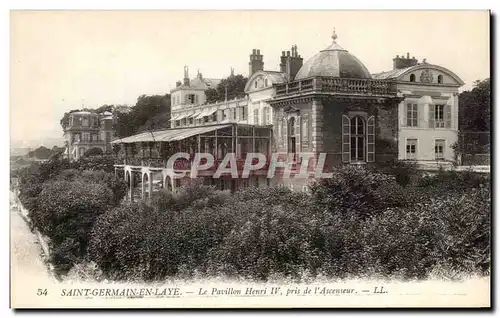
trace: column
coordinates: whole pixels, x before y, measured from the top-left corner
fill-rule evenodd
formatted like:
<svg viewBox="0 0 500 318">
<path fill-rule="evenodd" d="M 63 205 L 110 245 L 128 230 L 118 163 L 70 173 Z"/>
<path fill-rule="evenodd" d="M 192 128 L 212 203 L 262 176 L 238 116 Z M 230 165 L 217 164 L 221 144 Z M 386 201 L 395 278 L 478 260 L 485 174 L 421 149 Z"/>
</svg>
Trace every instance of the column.
<svg viewBox="0 0 500 318">
<path fill-rule="evenodd" d="M 134 202 L 133 194 L 134 180 L 133 172 L 131 170 L 130 172 L 130 181 L 129 179 L 130 185 L 129 192 L 130 198 L 130 202 Z"/>
<path fill-rule="evenodd" d="M 143 201 L 145 198 L 145 187 L 144 185 L 145 181 L 144 176 L 144 172 L 143 174 L 141 170 L 141 197 Z"/>
<path fill-rule="evenodd" d="M 320 100 L 313 100 L 312 104 L 311 123 L 311 141 L 313 152 L 317 153 L 323 151 L 323 106 Z"/>
<path fill-rule="evenodd" d="M 147 173 L 148 177 L 148 191 L 149 195 L 148 198 L 150 199 L 152 198 L 152 194 L 153 186 L 152 188 L 153 182 L 152 176 L 153 176 L 151 171 L 150 171 Z"/>
</svg>

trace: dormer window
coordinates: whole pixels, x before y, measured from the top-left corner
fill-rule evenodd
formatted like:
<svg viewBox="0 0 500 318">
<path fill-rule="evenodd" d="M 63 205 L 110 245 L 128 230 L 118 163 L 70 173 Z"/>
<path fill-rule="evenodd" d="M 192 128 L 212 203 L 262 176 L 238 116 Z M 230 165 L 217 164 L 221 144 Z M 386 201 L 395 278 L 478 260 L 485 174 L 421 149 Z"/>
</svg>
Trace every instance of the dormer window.
<svg viewBox="0 0 500 318">
<path fill-rule="evenodd" d="M 442 75 L 438 75 L 438 78 L 437 79 L 439 84 L 442 84 L 443 82 L 443 76 Z"/>
<path fill-rule="evenodd" d="M 254 87 L 257 88 L 257 81 L 254 82 Z"/>
<path fill-rule="evenodd" d="M 415 74 L 411 74 L 410 77 L 410 82 L 415 82 L 416 77 Z"/>
</svg>

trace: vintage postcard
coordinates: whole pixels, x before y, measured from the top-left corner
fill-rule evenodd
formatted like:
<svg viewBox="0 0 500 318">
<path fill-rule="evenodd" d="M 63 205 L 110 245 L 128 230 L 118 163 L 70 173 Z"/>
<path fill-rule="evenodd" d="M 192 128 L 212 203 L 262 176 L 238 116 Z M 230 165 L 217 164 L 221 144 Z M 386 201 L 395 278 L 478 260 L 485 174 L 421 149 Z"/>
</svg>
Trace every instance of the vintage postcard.
<svg viewBox="0 0 500 318">
<path fill-rule="evenodd" d="M 11 308 L 310 308 L 491 307 L 491 198 L 490 11 L 20 11 L 10 12 L 10 276 Z"/>
</svg>

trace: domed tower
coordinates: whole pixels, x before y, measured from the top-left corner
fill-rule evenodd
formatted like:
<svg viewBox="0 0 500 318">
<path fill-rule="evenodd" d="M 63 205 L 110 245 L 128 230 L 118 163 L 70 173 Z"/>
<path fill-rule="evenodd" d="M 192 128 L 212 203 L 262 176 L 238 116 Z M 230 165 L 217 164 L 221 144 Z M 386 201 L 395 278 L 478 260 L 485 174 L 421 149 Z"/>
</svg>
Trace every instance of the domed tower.
<svg viewBox="0 0 500 318">
<path fill-rule="evenodd" d="M 307 152 L 316 154 L 316 165 L 323 165 L 320 154 L 325 153 L 324 170 L 331 170 L 335 165 L 350 164 L 369 165 L 377 161 L 387 161 L 397 158 L 398 104 L 402 99 L 397 96 L 394 83 L 390 81 L 373 79 L 365 65 L 357 58 L 337 43 L 338 37 L 334 29 L 331 44 L 306 61 L 298 71 L 292 81 L 276 85 L 275 97 L 268 103 L 275 109 L 275 131 L 277 151 L 291 153 L 302 153 Z"/>
<path fill-rule="evenodd" d="M 295 77 L 295 80 L 300 80 L 312 77 L 319 76 L 342 78 L 357 78 L 370 79 L 371 75 L 367 68 L 363 64 L 360 60 L 339 45 L 336 41 L 338 37 L 334 30 L 332 37 L 333 41 L 332 44 L 309 59 L 301 68 Z"/>
</svg>

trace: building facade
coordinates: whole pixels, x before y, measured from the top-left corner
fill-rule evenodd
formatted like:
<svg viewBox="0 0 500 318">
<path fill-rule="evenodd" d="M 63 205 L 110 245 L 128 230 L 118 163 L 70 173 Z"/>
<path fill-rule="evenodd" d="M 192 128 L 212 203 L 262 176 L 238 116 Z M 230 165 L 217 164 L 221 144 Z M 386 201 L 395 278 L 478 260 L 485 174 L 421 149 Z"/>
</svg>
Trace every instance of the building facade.
<svg viewBox="0 0 500 318">
<path fill-rule="evenodd" d="M 319 166 L 326 172 L 332 171 L 334 167 L 346 164 L 364 166 L 391 162 L 398 159 L 421 162 L 451 162 L 453 155 L 451 145 L 457 140 L 458 110 L 458 89 L 464 82 L 455 74 L 443 67 L 399 56 L 394 59 L 394 70 L 372 74 L 358 58 L 339 45 L 334 31 L 331 44 L 303 63 L 296 44 L 288 51 L 281 52 L 279 71 L 264 70 L 264 59 L 259 49 L 254 49 L 250 55 L 248 79 L 243 98 L 207 104 L 204 92 L 209 88 L 216 88 L 220 79 L 205 79 L 199 71 L 196 78 L 190 80 L 187 66 L 184 70 L 184 78 L 171 92 L 172 100 L 171 129 L 141 134 L 113 142 L 122 145 L 126 159 L 115 167 L 120 171 L 141 173 L 142 193 L 148 192 L 143 181 L 156 179 L 151 169 L 151 154 L 155 153 L 157 175 L 164 187 L 173 189 L 177 186 L 170 176 L 175 169 L 166 168 L 167 149 L 187 152 L 194 155 L 187 160 L 192 162 L 197 151 L 214 153 L 216 168 L 227 152 L 235 151 L 239 161 L 244 162 L 247 153 L 262 152 L 268 157 L 275 153 L 282 154 L 292 165 L 291 178 L 284 178 L 282 169 L 272 180 L 266 179 L 265 169 L 245 180 L 225 180 L 223 176 L 214 181 L 215 167 L 212 172 L 203 172 L 209 184 L 222 184 L 222 188 L 236 188 L 250 184 L 281 185 L 304 190 L 311 178 L 296 178 L 303 160 L 300 154 L 308 153 L 312 156 L 307 171 L 312 173 Z M 142 149 L 142 159 L 132 159 L 138 148 Z M 127 180 L 135 179 L 125 174 Z"/>
<path fill-rule="evenodd" d="M 86 151 L 92 148 L 98 148 L 105 152 L 111 152 L 111 146 L 113 127 L 113 115 L 109 112 L 105 112 L 101 114 L 85 111 L 78 111 L 70 114 L 68 126 L 64 130 L 65 145 L 66 147 L 65 154 L 68 159 L 73 160 L 77 160 L 84 155 Z"/>
<path fill-rule="evenodd" d="M 419 63 L 407 53 L 406 59 L 403 55 L 395 57 L 393 70 L 372 75 L 375 78 L 396 81 L 397 89 L 404 95 L 404 99 L 398 106 L 399 132 L 398 158 L 402 160 L 414 160 L 421 164 L 451 164 L 454 159 L 454 151 L 452 146 L 458 139 L 458 89 L 465 84 L 457 75 L 442 66 L 430 64 L 425 61 Z"/>
</svg>

